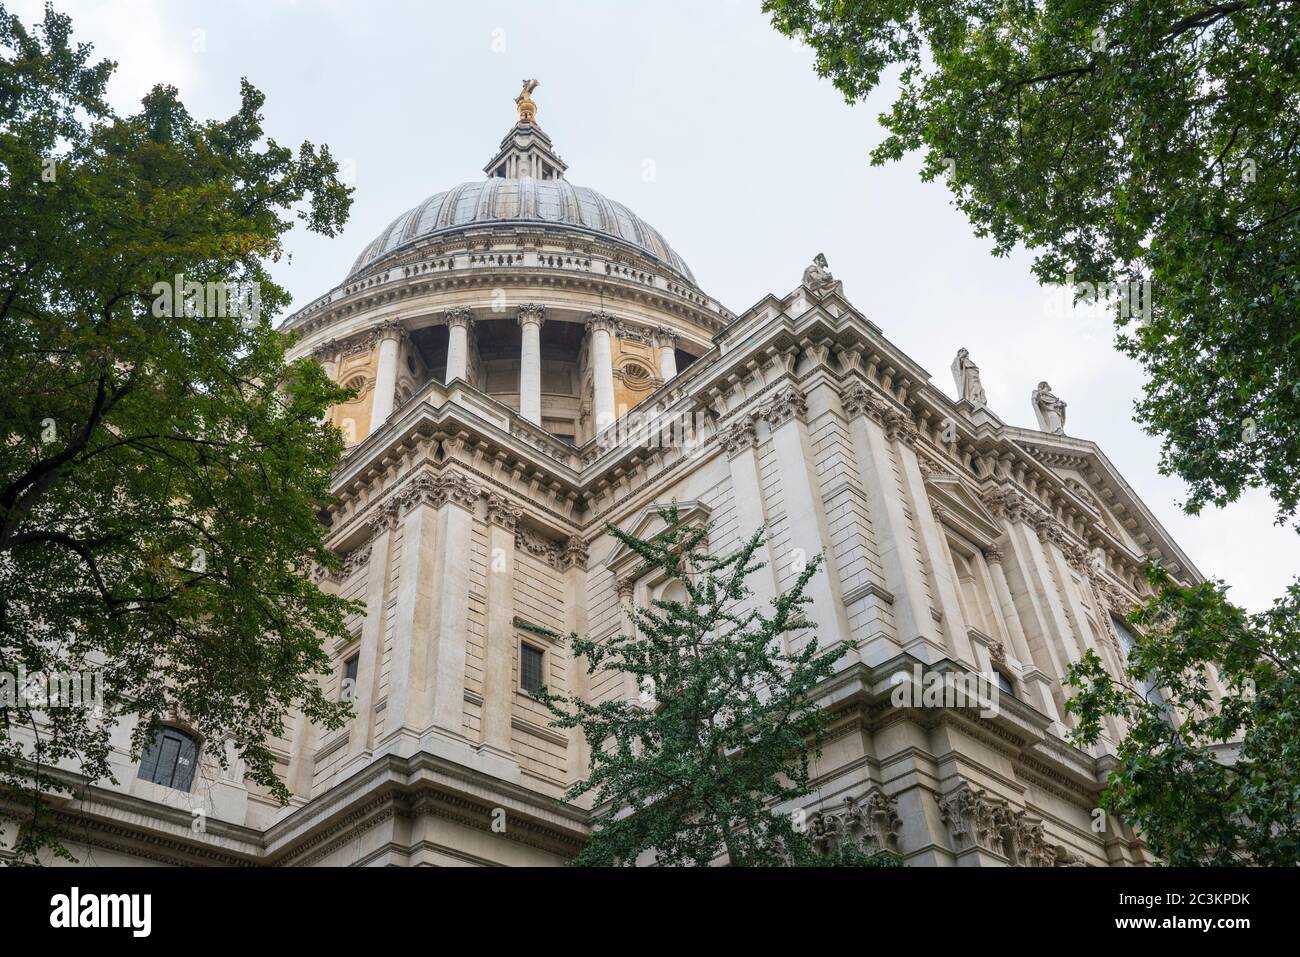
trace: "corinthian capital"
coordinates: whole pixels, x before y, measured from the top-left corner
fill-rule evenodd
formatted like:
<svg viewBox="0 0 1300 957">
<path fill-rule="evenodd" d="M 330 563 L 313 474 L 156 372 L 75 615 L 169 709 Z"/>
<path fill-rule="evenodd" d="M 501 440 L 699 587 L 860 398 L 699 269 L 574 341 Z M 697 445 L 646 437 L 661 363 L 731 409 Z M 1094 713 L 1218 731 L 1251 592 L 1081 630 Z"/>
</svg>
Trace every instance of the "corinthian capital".
<svg viewBox="0 0 1300 957">
<path fill-rule="evenodd" d="M 803 420 L 807 413 L 807 403 L 805 395 L 794 386 L 787 386 L 759 410 L 759 415 L 774 429 L 793 419 Z"/>
<path fill-rule="evenodd" d="M 541 305 L 533 303 L 528 303 L 519 306 L 517 309 L 517 321 L 521 327 L 529 323 L 536 323 L 540 329 L 545 320 L 545 307 Z"/>
<path fill-rule="evenodd" d="M 455 327 L 461 327 L 470 328 L 473 323 L 473 316 L 471 311 L 467 308 L 457 308 L 448 310 L 443 313 L 444 323 L 448 328 Z"/>
<path fill-rule="evenodd" d="M 604 331 L 612 334 L 617 331 L 618 321 L 614 316 L 604 312 L 597 311 L 588 314 L 586 327 L 589 332 Z"/>
</svg>

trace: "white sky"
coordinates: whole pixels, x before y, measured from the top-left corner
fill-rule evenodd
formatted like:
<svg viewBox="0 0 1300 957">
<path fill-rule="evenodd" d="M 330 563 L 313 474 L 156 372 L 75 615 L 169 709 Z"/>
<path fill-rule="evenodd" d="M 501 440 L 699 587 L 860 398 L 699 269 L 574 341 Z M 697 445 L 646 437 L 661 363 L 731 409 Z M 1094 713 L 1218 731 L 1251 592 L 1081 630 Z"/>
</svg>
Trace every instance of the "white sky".
<svg viewBox="0 0 1300 957">
<path fill-rule="evenodd" d="M 115 108 L 128 112 L 155 81 L 176 85 L 194 116 L 225 118 L 237 108 L 240 76 L 266 93 L 265 127 L 279 143 L 324 142 L 356 169 L 352 218 L 341 237 L 330 241 L 297 229 L 286 238 L 291 257 L 273 270 L 300 306 L 340 282 L 362 246 L 398 214 L 432 193 L 477 178 L 516 116 L 513 102 L 523 77 L 538 77 L 538 119 L 569 166 L 568 178 L 625 203 L 656 227 L 690 264 L 702 288 L 738 314 L 767 293 L 790 292 L 815 253 L 824 251 L 848 298 L 953 395 L 949 364 L 963 345 L 980 367 L 990 405 L 1008 424 L 1035 426 L 1028 395 L 1042 378 L 1069 404 L 1068 433 L 1096 441 L 1203 573 L 1229 581 L 1233 599 L 1257 611 L 1267 606 L 1300 567 L 1300 535 L 1274 524 L 1268 497 L 1252 493 L 1230 508 L 1189 518 L 1180 511 L 1185 485 L 1157 474 L 1158 443 L 1133 424 L 1130 411 L 1142 385 L 1138 367 L 1115 350 L 1109 321 L 1068 312 L 1030 276 L 1028 255 L 996 259 L 950 203 L 944 185 L 920 183 L 915 157 L 883 169 L 870 166 L 867 153 L 883 136 L 875 118 L 893 98 L 889 88 L 853 108 L 812 70 L 812 54 L 774 32 L 754 0 L 544 0 L 505 2 L 391 2 L 330 0 L 199 2 L 57 0 L 56 7 L 72 15 L 77 36 L 120 64 L 109 91 Z M 4 0 L 29 23 L 40 14 L 40 0 Z"/>
</svg>

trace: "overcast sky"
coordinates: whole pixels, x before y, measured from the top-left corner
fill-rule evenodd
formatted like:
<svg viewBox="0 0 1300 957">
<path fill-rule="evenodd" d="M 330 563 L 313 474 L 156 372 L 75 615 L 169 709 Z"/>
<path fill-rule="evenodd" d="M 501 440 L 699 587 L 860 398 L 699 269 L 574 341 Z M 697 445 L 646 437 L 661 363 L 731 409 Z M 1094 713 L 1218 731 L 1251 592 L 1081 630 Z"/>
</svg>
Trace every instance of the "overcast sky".
<svg viewBox="0 0 1300 957">
<path fill-rule="evenodd" d="M 191 114 L 224 118 L 237 108 L 239 78 L 246 77 L 267 95 L 264 127 L 280 143 L 325 142 L 356 171 L 351 219 L 341 237 L 329 241 L 297 229 L 286 238 L 291 257 L 273 270 L 300 306 L 339 283 L 362 247 L 395 217 L 430 194 L 476 178 L 515 119 L 514 100 L 523 77 L 538 77 L 538 121 L 569 166 L 567 177 L 625 203 L 658 228 L 691 266 L 702 288 L 738 314 L 767 293 L 789 293 L 815 253 L 824 252 L 850 300 L 953 395 L 949 364 L 963 345 L 979 365 L 991 408 L 1009 424 L 1035 427 L 1029 394 L 1042 378 L 1069 404 L 1067 433 L 1096 441 L 1204 574 L 1227 580 L 1233 599 L 1256 611 L 1270 604 L 1300 566 L 1300 535 L 1273 524 L 1270 500 L 1256 493 L 1227 509 L 1189 517 L 1180 512 L 1184 483 L 1157 474 L 1158 446 L 1130 418 L 1142 382 L 1138 367 L 1115 350 L 1109 319 L 1071 311 L 1033 281 L 1027 254 L 996 259 L 951 204 L 944 185 L 920 182 L 915 158 L 882 169 L 870 166 L 867 153 L 883 136 L 875 118 L 893 98 L 890 88 L 853 107 L 812 71 L 812 53 L 775 33 L 754 0 L 379 2 L 375 0 L 254 0 L 214 3 L 58 0 L 56 7 L 72 15 L 77 36 L 120 64 L 109 91 L 115 108 L 129 111 L 155 81 L 177 86 Z M 4 0 L 29 23 L 42 9 L 40 0 Z"/>
</svg>

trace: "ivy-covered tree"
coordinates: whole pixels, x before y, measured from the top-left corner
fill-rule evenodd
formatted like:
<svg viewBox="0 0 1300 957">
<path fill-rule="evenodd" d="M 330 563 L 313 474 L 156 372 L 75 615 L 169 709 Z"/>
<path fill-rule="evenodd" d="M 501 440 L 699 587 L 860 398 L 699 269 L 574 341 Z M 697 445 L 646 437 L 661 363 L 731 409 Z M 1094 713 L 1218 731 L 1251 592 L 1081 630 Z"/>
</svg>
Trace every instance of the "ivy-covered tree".
<svg viewBox="0 0 1300 957">
<path fill-rule="evenodd" d="M 872 856 L 848 849 L 833 860 L 815 854 L 799 817 L 775 812 L 775 806 L 799 801 L 809 793 L 809 756 L 818 753 L 825 720 L 812 694 L 851 646 L 822 650 L 802 609 L 811 601 L 803 592 L 823 561 L 820 555 L 807 563 L 796 581 L 765 610 L 748 601 L 747 577 L 765 566 L 754 557 L 765 539 L 761 528 L 730 555 L 717 558 L 706 551 L 711 524 L 682 522 L 675 505 L 663 509 L 664 530 L 646 540 L 609 525 L 608 532 L 640 558 L 642 571 L 664 581 L 666 594 L 678 594 L 632 610 L 633 632 L 598 640 L 533 628 L 568 643 L 573 653 L 586 660 L 590 675 L 614 675 L 619 688 L 640 690 L 638 696 L 620 695 L 595 703 L 543 689 L 536 696 L 553 713 L 553 727 L 581 730 L 591 751 L 591 774 L 568 791 L 570 800 L 591 793 L 597 812 L 592 840 L 576 860 L 578 865 L 708 865 L 723 858 L 733 866 L 809 865 L 880 866 L 896 862 L 891 855 Z"/>
<path fill-rule="evenodd" d="M 342 637 L 348 604 L 319 590 L 310 577 L 315 563 L 336 567 L 318 518 L 344 441 L 321 422 L 326 407 L 346 397 L 312 360 L 285 363 L 290 337 L 274 332 L 271 320 L 290 298 L 264 269 L 296 218 L 312 230 L 333 236 L 352 202 L 328 150 L 305 143 L 295 151 L 267 137 L 261 124 L 262 95 L 245 81 L 238 113 L 220 122 L 191 118 L 172 87 L 156 86 L 133 115 L 118 116 L 103 99 L 114 63 L 92 61 L 90 46 L 73 43 L 71 22 L 47 6 L 43 21 L 30 29 L 0 5 L 0 598 L 0 729 L 0 813 L 20 823 L 13 852 L 23 861 L 56 844 L 44 798 L 67 788 L 69 768 L 93 782 L 109 775 L 111 726 L 134 718 L 136 755 L 161 722 L 180 716 L 224 764 L 230 741 L 252 780 L 287 798 L 268 744 L 291 707 L 327 727 L 339 727 L 347 708 L 324 698 L 313 675 L 329 670 L 324 644 Z M 47 705 L 31 678 L 93 671 L 102 678 L 102 699 Z"/>
<path fill-rule="evenodd" d="M 945 177 L 958 207 L 1001 256 L 1021 244 L 1037 254 L 1033 270 L 1043 282 L 1089 284 L 1095 291 L 1113 283 L 1134 294 L 1119 296 L 1119 343 L 1148 373 L 1137 419 L 1163 442 L 1163 467 L 1190 483 L 1189 510 L 1232 502 L 1248 487 L 1267 488 L 1282 516 L 1295 516 L 1300 494 L 1300 132 L 1300 6 L 1288 0 L 1032 0 L 764 0 L 779 31 L 805 40 L 816 54 L 815 67 L 851 101 L 863 99 L 893 67 L 901 68 L 900 91 L 881 121 L 888 134 L 871 155 L 877 165 L 923 150 L 923 178 Z"/>
<path fill-rule="evenodd" d="M 1127 673 L 1120 682 L 1111 677 L 1093 651 L 1071 667 L 1068 683 L 1078 691 L 1067 708 L 1081 719 L 1072 734 L 1083 745 L 1097 741 L 1106 716 L 1118 716 L 1128 723 L 1128 731 L 1118 748 L 1119 766 L 1111 775 L 1100 805 L 1138 829 L 1157 856 L 1170 865 L 1259 865 L 1292 866 L 1300 865 L 1300 587 L 1294 586 L 1268 612 L 1252 615 L 1226 601 L 1224 586 L 1213 581 L 1182 587 L 1156 566 L 1147 571 L 1157 595 L 1130 617 L 1139 635 L 1128 655 Z M 1229 691 L 1217 700 L 1211 684 L 1211 668 Z"/>
</svg>

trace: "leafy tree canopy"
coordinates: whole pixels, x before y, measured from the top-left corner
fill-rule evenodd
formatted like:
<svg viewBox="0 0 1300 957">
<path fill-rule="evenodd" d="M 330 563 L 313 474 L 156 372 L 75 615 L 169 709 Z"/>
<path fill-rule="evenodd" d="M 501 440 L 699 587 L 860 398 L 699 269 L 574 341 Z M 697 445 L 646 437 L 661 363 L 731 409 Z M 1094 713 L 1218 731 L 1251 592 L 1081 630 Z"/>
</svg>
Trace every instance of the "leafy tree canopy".
<svg viewBox="0 0 1300 957">
<path fill-rule="evenodd" d="M 1300 497 L 1300 122 L 1300 6 L 1291 0 L 1141 0 L 1135 4 L 1099 0 L 764 0 L 778 30 L 805 39 L 815 52 L 817 69 L 853 102 L 877 86 L 891 66 L 901 70 L 901 91 L 881 120 L 889 135 L 871 154 L 877 165 L 923 149 L 925 179 L 946 175 L 957 205 L 1000 255 L 1021 243 L 1036 253 L 1034 270 L 1044 283 L 1150 283 L 1148 295 L 1131 285 L 1117 303 L 1120 346 L 1149 373 L 1137 419 L 1163 442 L 1163 467 L 1190 483 L 1189 511 L 1233 501 L 1248 487 L 1266 487 L 1283 517 L 1295 515 Z"/>
<path fill-rule="evenodd" d="M 1249 614 L 1226 601 L 1223 585 L 1210 581 L 1183 588 L 1156 566 L 1147 571 L 1157 596 L 1131 617 L 1143 635 L 1130 652 L 1124 679 L 1113 680 L 1092 650 L 1071 668 L 1069 682 L 1078 692 L 1067 708 L 1081 719 L 1073 734 L 1082 745 L 1097 741 L 1106 715 L 1119 716 L 1129 729 L 1118 750 L 1119 765 L 1102 797 L 1102 807 L 1135 826 L 1162 860 L 1171 865 L 1297 865 L 1300 861 L 1300 586 L 1294 585 L 1267 613 Z M 1229 693 L 1217 698 L 1210 678 L 1215 669 Z"/>
<path fill-rule="evenodd" d="M 327 727 L 339 727 L 346 708 L 324 699 L 312 674 L 329 668 L 322 642 L 344 636 L 343 615 L 353 606 L 318 590 L 309 576 L 315 562 L 333 566 L 318 518 L 343 441 L 338 431 L 320 424 L 326 407 L 346 397 L 310 359 L 285 364 L 290 337 L 273 331 L 271 320 L 290 300 L 264 269 L 281 254 L 280 238 L 296 221 L 329 236 L 340 228 L 352 201 L 328 149 L 304 142 L 296 151 L 267 137 L 261 125 L 262 94 L 244 81 L 239 110 L 225 121 L 191 118 L 172 87 L 155 86 L 132 116 L 118 116 L 103 99 L 114 63 L 93 61 L 91 47 L 73 42 L 70 20 L 47 7 L 43 22 L 29 29 L 0 5 L 0 458 L 0 673 L 101 673 L 103 704 L 41 709 L 23 701 L 0 702 L 0 804 L 23 821 L 17 850 L 22 858 L 48 843 L 39 795 L 59 788 L 52 766 L 80 769 L 91 781 L 109 774 L 109 728 L 122 717 L 137 717 L 136 753 L 158 723 L 179 716 L 224 760 L 229 739 L 251 778 L 285 800 L 268 741 L 283 732 L 282 717 L 294 706 Z"/>
</svg>

